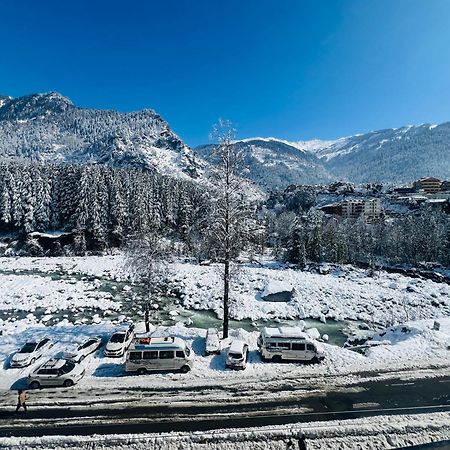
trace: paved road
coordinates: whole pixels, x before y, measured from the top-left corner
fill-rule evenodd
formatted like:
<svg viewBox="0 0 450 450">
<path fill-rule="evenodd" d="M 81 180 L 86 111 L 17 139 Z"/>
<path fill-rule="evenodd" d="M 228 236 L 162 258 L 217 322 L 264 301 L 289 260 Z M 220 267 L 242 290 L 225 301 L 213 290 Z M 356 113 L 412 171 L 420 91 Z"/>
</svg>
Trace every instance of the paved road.
<svg viewBox="0 0 450 450">
<path fill-rule="evenodd" d="M 32 409 L 26 414 L 0 410 L 0 436 L 38 436 L 56 434 L 98 434 L 182 431 L 198 431 L 225 428 L 277 425 L 302 422 L 353 418 L 380 415 L 410 414 L 443 411 L 450 411 L 450 377 L 423 379 L 405 382 L 400 379 L 373 381 L 324 391 L 316 390 L 308 394 L 304 391 L 294 389 L 289 397 L 264 399 L 264 395 L 250 401 L 243 401 L 237 392 L 231 393 L 228 399 L 221 398 L 217 403 L 210 396 L 205 402 L 200 395 L 188 402 L 165 403 L 124 407 L 123 403 L 119 405 L 110 405 L 99 402 L 88 408 L 74 409 L 67 406 Z"/>
</svg>

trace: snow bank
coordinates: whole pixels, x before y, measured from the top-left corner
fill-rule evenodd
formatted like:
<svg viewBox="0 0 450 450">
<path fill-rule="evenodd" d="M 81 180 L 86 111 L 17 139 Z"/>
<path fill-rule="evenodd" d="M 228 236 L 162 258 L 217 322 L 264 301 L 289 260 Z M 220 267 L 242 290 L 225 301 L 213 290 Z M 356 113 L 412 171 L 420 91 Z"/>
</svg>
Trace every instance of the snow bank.
<svg viewBox="0 0 450 450">
<path fill-rule="evenodd" d="M 357 448 L 361 450 L 371 450 L 395 448 L 446 440 L 450 439 L 450 413 L 432 413 L 434 414 L 396 415 L 394 421 L 390 415 L 342 421 L 313 422 L 304 424 L 292 424 L 283 426 L 240 429 L 220 429 L 206 432 L 146 434 L 75 436 L 47 436 L 36 438 L 18 438 L 14 437 L 0 438 L 0 446 L 12 449 L 28 450 L 39 449 L 55 450 L 77 448 L 77 449 L 146 450 L 150 448 L 154 450 L 229 450 L 233 449 L 246 450 L 287 450 L 289 440 L 298 448 L 298 441 L 303 438 L 309 450 L 352 450 Z"/>
</svg>

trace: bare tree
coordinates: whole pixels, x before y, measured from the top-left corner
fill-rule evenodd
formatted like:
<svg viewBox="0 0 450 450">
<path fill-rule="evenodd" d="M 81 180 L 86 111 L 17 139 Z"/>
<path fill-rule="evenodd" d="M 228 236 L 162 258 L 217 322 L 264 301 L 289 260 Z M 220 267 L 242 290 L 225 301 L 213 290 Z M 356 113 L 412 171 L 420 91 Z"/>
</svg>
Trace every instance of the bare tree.
<svg viewBox="0 0 450 450">
<path fill-rule="evenodd" d="M 146 295 L 141 304 L 144 310 L 144 320 L 147 332 L 151 331 L 149 317 L 151 304 L 154 303 L 161 294 L 163 290 L 167 271 L 167 267 L 171 256 L 171 249 L 169 243 L 160 236 L 155 233 L 149 233 L 144 236 L 137 237 L 131 240 L 125 251 L 125 264 L 133 281 L 138 282 L 144 287 Z"/>
<path fill-rule="evenodd" d="M 230 284 L 232 272 L 231 263 L 235 261 L 250 239 L 252 231 L 252 213 L 251 208 L 246 198 L 246 191 L 245 186 L 247 182 L 244 178 L 239 176 L 243 169 L 243 160 L 237 146 L 233 145 L 235 137 L 235 130 L 229 121 L 219 120 L 218 124 L 214 126 L 212 136 L 217 142 L 214 152 L 217 159 L 217 164 L 213 170 L 211 177 L 214 189 L 207 229 L 210 238 L 211 246 L 217 257 L 223 264 L 223 337 L 228 338 L 229 328 Z"/>
</svg>

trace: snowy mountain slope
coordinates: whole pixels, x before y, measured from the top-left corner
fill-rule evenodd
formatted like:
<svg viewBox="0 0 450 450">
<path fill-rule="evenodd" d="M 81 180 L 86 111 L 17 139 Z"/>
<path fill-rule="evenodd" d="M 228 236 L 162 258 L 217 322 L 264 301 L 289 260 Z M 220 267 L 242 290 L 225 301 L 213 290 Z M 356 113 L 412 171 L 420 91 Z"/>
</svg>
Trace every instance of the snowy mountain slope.
<svg viewBox="0 0 450 450">
<path fill-rule="evenodd" d="M 409 126 L 396 129 L 386 129 L 339 139 L 326 145 L 322 148 L 318 147 L 311 151 L 323 161 L 327 170 L 336 178 L 349 180 L 355 182 L 381 181 L 396 182 L 407 182 L 425 176 L 435 176 L 442 179 L 450 179 L 450 122 L 439 125 L 424 124 L 417 126 Z"/>
<path fill-rule="evenodd" d="M 324 167 L 322 161 L 312 153 L 293 144 L 272 138 L 253 138 L 233 143 L 243 155 L 244 173 L 248 178 L 265 190 L 282 189 L 292 184 L 315 184 L 329 181 L 333 179 Z M 195 152 L 202 158 L 212 164 L 216 162 L 213 153 L 214 146 L 210 145 L 206 145 L 195 148 Z"/>
<path fill-rule="evenodd" d="M 144 167 L 156 170 L 161 173 L 183 175 L 197 177 L 202 163 L 195 159 L 192 151 L 171 130 L 168 124 L 153 110 L 125 113 L 108 110 L 85 109 L 77 107 L 67 98 L 55 92 L 43 94 L 35 94 L 14 99 L 0 97 L 0 157 L 17 157 L 41 160 L 81 163 L 99 163 L 119 167 Z"/>
<path fill-rule="evenodd" d="M 422 124 L 423 125 L 381 130 L 333 140 L 288 141 L 271 137 L 243 139 L 234 143 L 243 151 L 248 177 L 265 189 L 284 188 L 291 184 L 311 184 L 325 182 L 332 180 L 344 180 L 360 183 L 376 181 L 401 183 L 410 181 L 426 176 L 435 176 L 442 179 L 450 179 L 450 122 L 439 125 Z M 215 159 L 210 156 L 211 146 L 202 146 L 195 149 L 201 156 L 213 164 Z"/>
</svg>

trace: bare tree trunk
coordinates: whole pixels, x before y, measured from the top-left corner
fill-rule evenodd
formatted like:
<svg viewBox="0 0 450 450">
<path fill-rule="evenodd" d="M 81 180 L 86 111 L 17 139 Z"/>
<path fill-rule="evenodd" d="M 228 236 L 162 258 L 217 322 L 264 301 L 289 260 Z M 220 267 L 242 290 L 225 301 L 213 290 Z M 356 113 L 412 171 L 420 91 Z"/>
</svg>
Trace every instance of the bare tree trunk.
<svg viewBox="0 0 450 450">
<path fill-rule="evenodd" d="M 226 256 L 224 263 L 224 284 L 223 307 L 223 337 L 225 340 L 228 336 L 229 330 L 229 283 L 230 279 L 229 266 L 229 260 Z"/>
</svg>

